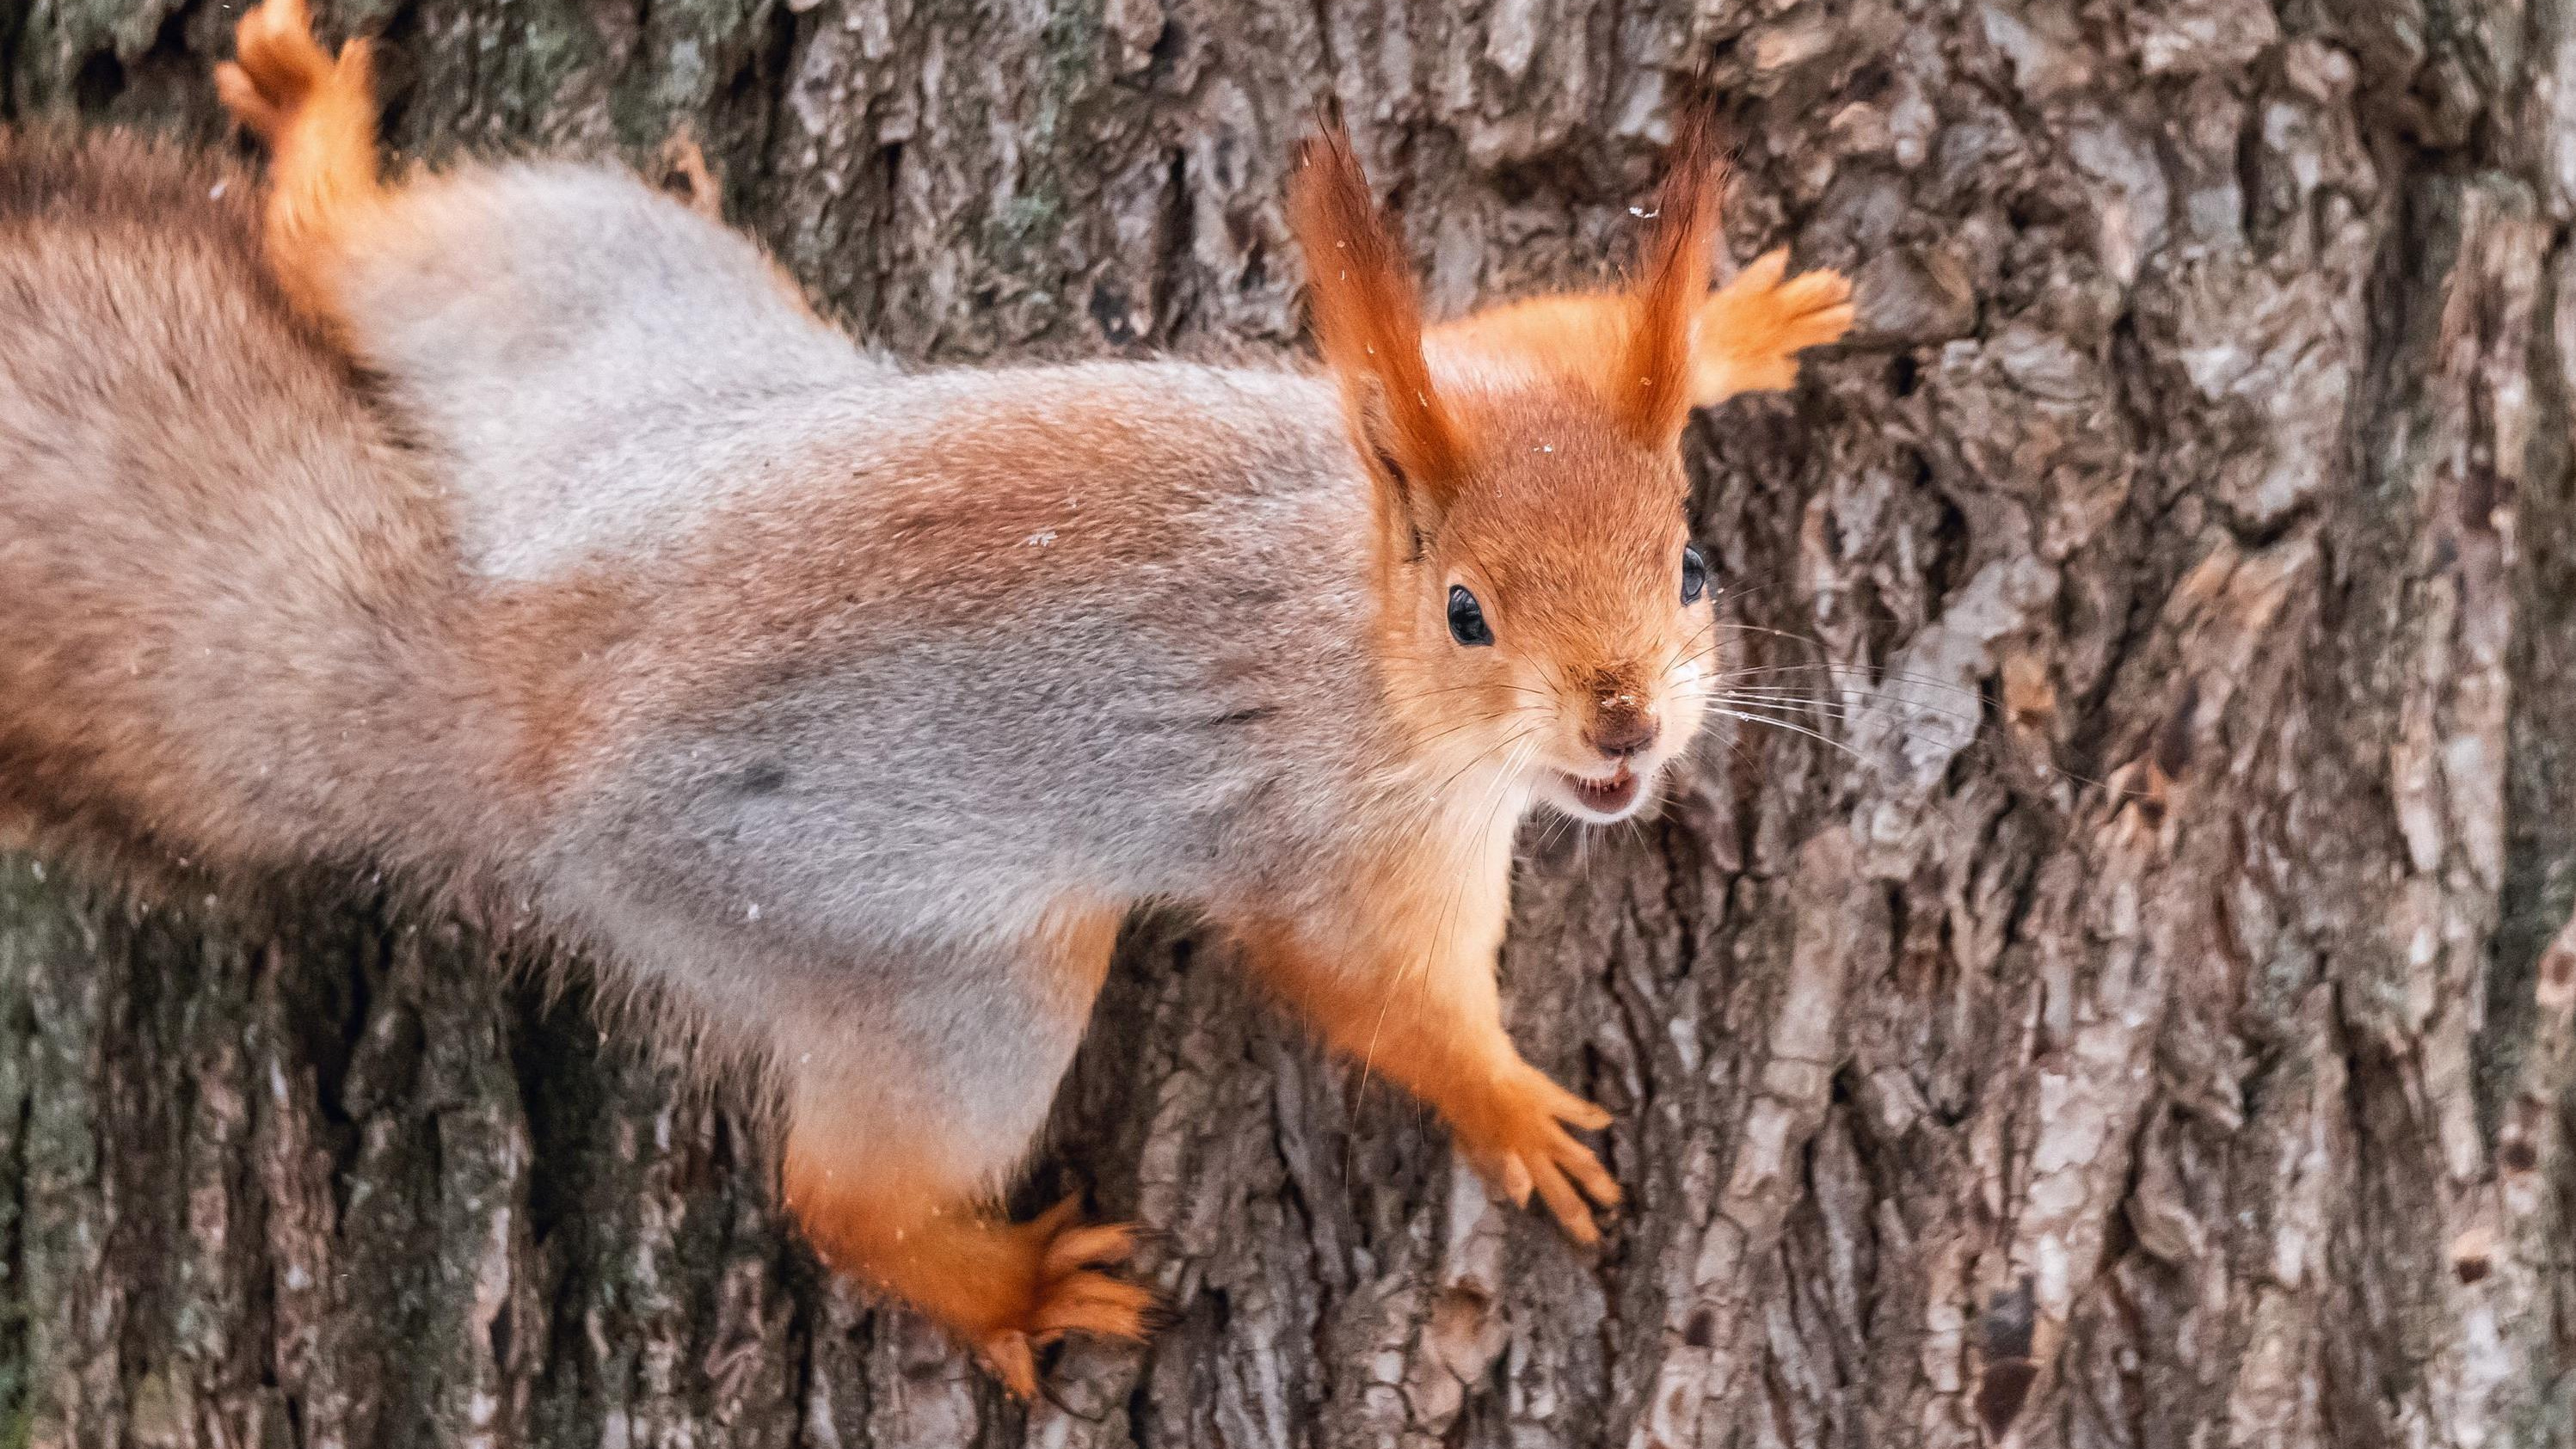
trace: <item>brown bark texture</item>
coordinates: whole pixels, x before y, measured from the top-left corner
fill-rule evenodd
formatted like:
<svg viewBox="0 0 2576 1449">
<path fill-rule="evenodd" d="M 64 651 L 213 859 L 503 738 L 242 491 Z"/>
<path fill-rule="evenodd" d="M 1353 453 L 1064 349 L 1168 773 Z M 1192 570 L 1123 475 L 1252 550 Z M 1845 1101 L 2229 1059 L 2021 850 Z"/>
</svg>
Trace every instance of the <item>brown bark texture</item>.
<svg viewBox="0 0 2576 1449">
<path fill-rule="evenodd" d="M 1072 1344 L 1034 1409 L 1014 1407 L 927 1328 L 823 1277 L 776 1207 L 770 1145 L 657 1049 L 365 879 L 304 883 L 269 901 L 130 899 L 29 857 L 0 863 L 0 1443 L 48 1445 L 1159 1446 L 2478 1446 L 2576 1441 L 2576 1096 L 2576 507 L 2567 442 L 2576 324 L 2576 9 L 2566 0 L 1994 0 L 360 0 L 322 7 L 326 31 L 384 36 L 392 144 L 418 156 L 541 145 L 651 160 L 678 126 L 702 142 L 726 202 L 859 335 L 923 361 L 1289 352 L 1300 324 L 1279 201 L 1285 160 L 1317 97 L 1336 94 L 1407 224 L 1435 311 L 1602 275 L 1631 239 L 1675 92 L 1704 70 L 1740 148 L 1724 244 L 1738 262 L 1778 244 L 1859 280 L 1864 325 L 1786 397 L 1737 400 L 1693 426 L 1699 531 L 1717 563 L 1752 721 L 1723 720 L 1659 818 L 1589 838 L 1533 827 L 1503 967 L 1515 1034 L 1534 1061 L 1618 1112 L 1603 1152 L 1631 1196 L 1597 1254 L 1489 1198 L 1420 1109 L 1320 1056 L 1183 920 L 1134 928 L 1023 1204 L 1075 1187 L 1154 1232 L 1142 1266 L 1176 1314 L 1149 1349 Z M 237 10 L 205 0 L 0 0 L 0 116 L 129 123 L 221 139 L 206 77 Z"/>
</svg>

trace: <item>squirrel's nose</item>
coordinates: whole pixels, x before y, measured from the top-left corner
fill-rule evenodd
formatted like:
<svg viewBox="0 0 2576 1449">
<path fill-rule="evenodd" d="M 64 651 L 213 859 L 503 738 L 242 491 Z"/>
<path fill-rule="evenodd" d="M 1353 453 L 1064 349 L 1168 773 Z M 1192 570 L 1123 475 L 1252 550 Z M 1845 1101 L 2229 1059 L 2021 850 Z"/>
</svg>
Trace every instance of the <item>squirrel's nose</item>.
<svg viewBox="0 0 2576 1449">
<path fill-rule="evenodd" d="M 1654 744 L 1658 735 L 1658 723 L 1652 711 L 1634 696 L 1625 694 L 1602 699 L 1598 702 L 1593 720 L 1586 734 L 1587 742 L 1604 755 L 1616 759 L 1623 759 L 1643 753 Z"/>
</svg>

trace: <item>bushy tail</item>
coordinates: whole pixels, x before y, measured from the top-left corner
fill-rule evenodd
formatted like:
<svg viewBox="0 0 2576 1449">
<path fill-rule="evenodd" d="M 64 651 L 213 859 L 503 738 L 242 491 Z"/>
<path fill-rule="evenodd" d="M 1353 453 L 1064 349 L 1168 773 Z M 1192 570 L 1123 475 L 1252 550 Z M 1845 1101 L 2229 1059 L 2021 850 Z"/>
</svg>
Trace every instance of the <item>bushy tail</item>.
<svg viewBox="0 0 2576 1449">
<path fill-rule="evenodd" d="M 337 331 L 341 318 L 329 280 L 331 264 L 351 227 L 361 223 L 379 201 L 376 119 L 369 47 L 360 39 L 344 44 L 335 62 L 313 37 L 306 0 L 265 0 L 236 26 L 236 60 L 216 67 L 218 96 L 238 121 L 261 137 L 271 154 L 271 184 L 264 223 L 272 271 L 300 311 Z"/>
</svg>

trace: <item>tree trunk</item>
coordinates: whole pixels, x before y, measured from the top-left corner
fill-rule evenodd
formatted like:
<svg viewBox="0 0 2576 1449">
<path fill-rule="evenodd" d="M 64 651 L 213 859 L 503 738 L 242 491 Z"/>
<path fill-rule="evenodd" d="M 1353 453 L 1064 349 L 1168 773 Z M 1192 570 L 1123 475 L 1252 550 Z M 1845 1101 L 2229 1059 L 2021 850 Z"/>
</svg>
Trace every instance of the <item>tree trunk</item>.
<svg viewBox="0 0 2576 1449">
<path fill-rule="evenodd" d="M 1149 1349 L 1072 1345 L 1025 1413 L 926 1328 L 824 1278 L 774 1203 L 771 1148 L 650 1043 L 603 1035 L 581 998 L 548 1002 L 456 927 L 382 908 L 373 881 L 308 882 L 275 900 L 126 903 L 23 858 L 0 864 L 0 1443 L 234 1446 L 489 1445 L 2493 1445 L 2576 1441 L 2576 1252 L 2569 1217 L 2576 910 L 2576 503 L 2566 443 L 2576 339 L 2576 19 L 2567 0 L 2179 0 L 2151 15 L 2119 5 L 1365 0 L 788 0 L 349 0 L 323 23 L 387 36 L 391 138 L 421 154 L 534 142 L 647 158 L 683 119 L 721 176 L 726 203 L 864 338 L 943 362 L 1292 346 L 1297 276 L 1278 207 L 1284 163 L 1316 97 L 1339 95 L 1382 186 L 1400 196 L 1435 310 L 1592 277 L 1628 244 L 1672 91 L 1705 66 L 1742 146 L 1725 236 L 1736 259 L 1782 243 L 1860 280 L 1864 335 L 1814 360 L 1794 397 L 1738 400 L 1694 428 L 1701 510 L 1757 715 L 1806 732 L 1725 721 L 1660 819 L 1587 839 L 1533 829 L 1503 967 L 1516 1036 L 1534 1060 L 1619 1113 L 1604 1152 L 1631 1198 L 1597 1255 L 1488 1198 L 1420 1109 L 1321 1057 L 1182 922 L 1143 922 L 1122 954 L 1028 1201 L 1074 1186 L 1156 1231 L 1143 1265 L 1177 1315 Z M 207 76 L 237 10 L 182 0 L 0 0 L 0 114 L 217 131 Z"/>
</svg>

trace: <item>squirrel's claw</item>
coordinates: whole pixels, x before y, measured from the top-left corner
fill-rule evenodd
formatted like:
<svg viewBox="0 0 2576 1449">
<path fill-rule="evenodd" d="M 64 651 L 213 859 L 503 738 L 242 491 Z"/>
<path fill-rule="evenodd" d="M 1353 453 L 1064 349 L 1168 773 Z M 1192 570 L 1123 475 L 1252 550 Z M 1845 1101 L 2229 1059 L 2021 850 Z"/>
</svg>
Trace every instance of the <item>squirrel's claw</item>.
<svg viewBox="0 0 2576 1449">
<path fill-rule="evenodd" d="M 1068 1275 L 1051 1289 L 1049 1295 L 1032 1316 L 1032 1340 L 1042 1345 L 1075 1330 L 1118 1338 L 1140 1339 L 1146 1336 L 1157 1299 L 1152 1289 L 1089 1270 Z"/>
<path fill-rule="evenodd" d="M 1027 1334 L 1016 1330 L 1009 1330 L 988 1336 L 976 1345 L 978 1354 L 992 1373 L 1014 1397 L 1024 1400 L 1034 1398 L 1038 1390 L 1034 1348 Z"/>
<path fill-rule="evenodd" d="M 1009 1230 L 1014 1239 L 1024 1244 L 1034 1277 L 1025 1307 L 1011 1314 L 1007 1321 L 976 1336 L 975 1349 L 998 1379 L 1016 1396 L 1028 1400 L 1039 1391 L 1035 1351 L 1073 1331 L 1130 1339 L 1146 1337 L 1159 1298 L 1151 1288 L 1113 1277 L 1101 1270 L 1124 1261 L 1135 1248 L 1135 1229 L 1125 1224 L 1078 1224 L 1079 1195 L 1063 1200 L 1040 1215 Z"/>
<path fill-rule="evenodd" d="M 1588 1246 L 1600 1239 L 1592 1208 L 1615 1209 L 1623 1195 L 1591 1149 L 1572 1138 L 1563 1124 L 1594 1131 L 1613 1121 L 1609 1112 L 1565 1090 L 1524 1062 L 1496 1090 L 1495 1099 L 1485 1112 L 1459 1124 L 1460 1139 L 1470 1158 L 1497 1191 L 1517 1206 L 1526 1206 L 1534 1193 L 1573 1239 Z"/>
<path fill-rule="evenodd" d="M 1043 1270 L 1052 1280 L 1080 1268 L 1109 1266 L 1124 1261 L 1134 1246 L 1134 1231 L 1126 1224 L 1105 1224 L 1063 1231 L 1052 1241 L 1043 1260 Z"/>
</svg>

